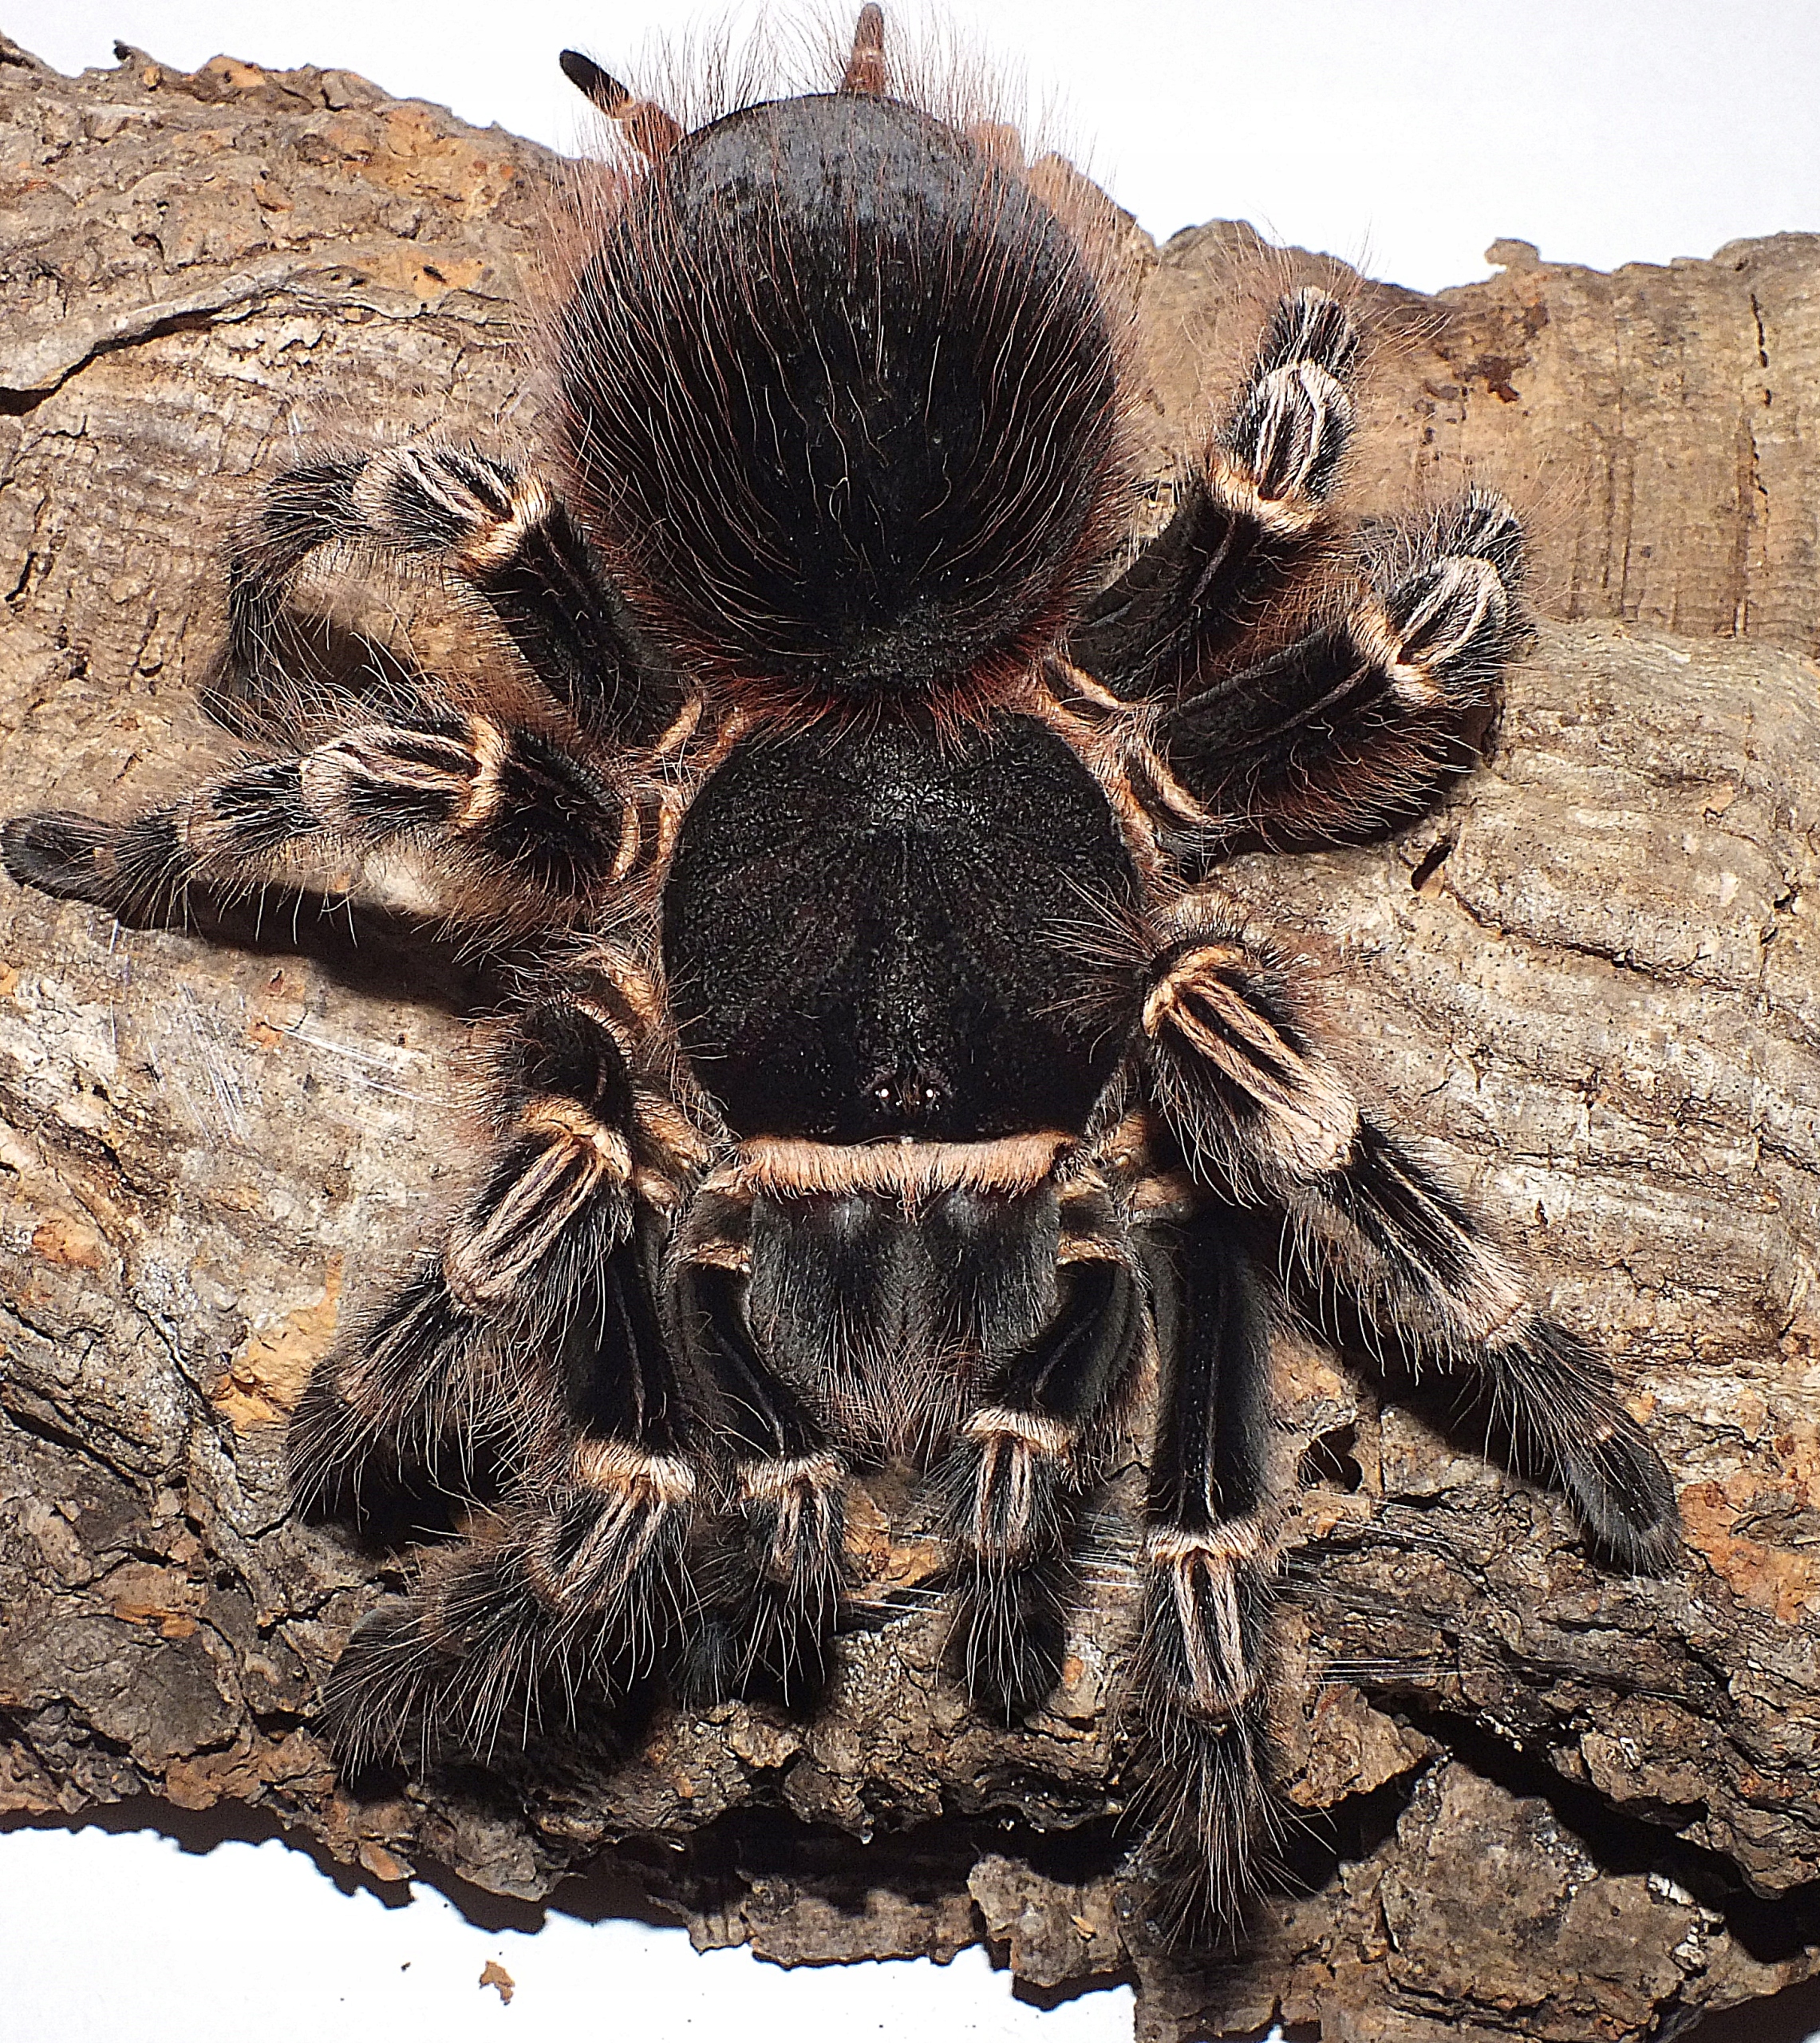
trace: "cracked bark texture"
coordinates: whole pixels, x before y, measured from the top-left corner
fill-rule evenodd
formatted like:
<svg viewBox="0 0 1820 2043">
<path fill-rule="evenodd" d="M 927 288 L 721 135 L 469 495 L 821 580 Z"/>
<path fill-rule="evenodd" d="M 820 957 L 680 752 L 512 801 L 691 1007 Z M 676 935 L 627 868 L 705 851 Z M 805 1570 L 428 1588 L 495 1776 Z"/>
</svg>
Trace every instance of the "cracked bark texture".
<svg viewBox="0 0 1820 2043">
<path fill-rule="evenodd" d="M 1475 472 L 1538 513 L 1538 642 L 1512 676 L 1490 757 L 1439 812 L 1381 847 L 1241 863 L 1234 885 L 1309 954 L 1352 1057 L 1544 1271 L 1564 1319 L 1601 1336 L 1678 1479 L 1691 1545 L 1680 1578 L 1629 1581 L 1589 1560 L 1561 1500 L 1493 1466 L 1406 1388 L 1306 1342 L 1281 1356 L 1286 1577 L 1281 1723 L 1299 1891 L 1264 1904 L 1246 1953 L 1201 1970 L 1151 1953 L 1117 1900 L 1119 1654 L 1131 1621 L 1131 1538 L 1109 1508 L 1062 1693 L 1013 1733 L 975 1722 L 946 1676 L 916 1507 L 882 1484 L 855 1536 L 868 1587 L 827 1707 L 809 1722 L 748 1705 L 656 1717 L 622 1749 L 590 1730 L 481 1770 L 440 1769 L 368 1800 L 342 1789 L 310 1725 L 322 1674 L 396 1571 L 286 1512 L 282 1420 L 346 1302 L 369 1296 L 452 1198 L 468 1137 L 445 1086 L 487 984 L 405 928 L 307 912 L 255 929 L 139 930 L 8 887 L 0 898 L 0 1809 L 49 1817 L 131 1796 L 249 1806 L 385 1881 L 427 1866 L 528 1899 L 604 1857 L 715 1944 L 742 1942 L 784 1962 L 953 1950 L 985 1935 L 1036 1989 L 1132 1974 L 1147 2040 L 1252 2033 L 1278 2014 L 1332 2039 L 1664 2037 L 1820 1968 L 1820 1325 L 1812 1290 L 1818 1228 L 1820 530 L 1820 239 L 1784 235 L 1697 262 L 1596 275 L 1500 243 L 1501 275 L 1434 298 L 1353 283 L 1380 341 L 1351 496 L 1362 507 L 1435 497 Z M 227 754 L 194 704 L 218 634 L 221 536 L 293 445 L 419 431 L 535 438 L 515 320 L 535 272 L 554 159 L 332 70 L 270 74 L 224 59 L 184 77 L 138 53 L 72 82 L 0 42 L 0 691 L 13 808 L 142 805 Z M 1336 270 L 1214 224 L 1145 257 L 1142 312 L 1154 502 L 1280 281 Z M 417 591 L 409 642 L 462 647 Z"/>
</svg>

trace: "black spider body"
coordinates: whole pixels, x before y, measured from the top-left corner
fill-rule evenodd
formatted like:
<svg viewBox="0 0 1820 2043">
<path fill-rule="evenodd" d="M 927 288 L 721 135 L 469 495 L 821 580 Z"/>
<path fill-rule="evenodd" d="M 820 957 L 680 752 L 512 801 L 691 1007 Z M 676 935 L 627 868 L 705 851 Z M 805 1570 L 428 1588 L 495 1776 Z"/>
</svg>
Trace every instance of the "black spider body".
<svg viewBox="0 0 1820 2043">
<path fill-rule="evenodd" d="M 811 1701 L 847 1587 L 843 1500 L 856 1469 L 906 1452 L 930 1468 L 948 1519 L 955 1668 L 983 1708 L 1010 1715 L 1041 1701 L 1061 1666 L 1076 1516 L 1143 1362 L 1159 1380 L 1131 1697 L 1153 1796 L 1146 1861 L 1181 1920 L 1230 1913 L 1271 1811 L 1265 1707 L 1273 1556 L 1265 1391 L 1272 1318 L 1319 1303 L 1476 1389 L 1621 1562 L 1662 1566 L 1675 1551 L 1672 1490 L 1594 1353 L 1553 1321 L 1467 1204 L 1400 1141 L 1321 1041 L 1292 958 L 1238 913 L 1215 876 L 1234 844 L 1352 840 L 1414 812 L 1459 768 L 1512 642 L 1522 535 L 1506 505 L 1485 493 L 1342 551 L 1327 504 L 1345 449 L 1359 340 L 1344 309 L 1317 291 L 1285 298 L 1165 531 L 1116 576 L 1121 350 L 1090 245 L 995 139 L 889 98 L 878 10 L 867 9 L 840 92 L 744 108 L 692 135 L 578 57 L 564 60 L 642 160 L 617 179 L 555 330 L 561 489 L 473 450 L 428 445 L 306 464 L 271 484 L 229 565 L 230 644 L 215 705 L 264 752 L 164 809 L 117 826 L 45 814 L 6 827 L 8 870 L 49 891 L 144 913 L 202 883 L 295 879 L 372 853 L 409 859 L 458 925 L 511 938 L 531 959 L 484 1073 L 492 1149 L 443 1237 L 312 1379 L 290 1434 L 298 1500 L 343 1512 L 422 1480 L 488 1496 L 491 1529 L 427 1551 L 413 1587 L 357 1628 L 330 1685 L 328 1719 L 349 1760 L 444 1742 L 481 1753 L 556 1707 L 610 1712 L 648 1677 Z M 321 549 L 349 544 L 438 567 L 503 630 L 539 701 L 339 701 L 326 738 L 278 658 L 294 580 Z M 1333 598 L 1297 636 L 1269 624 L 1313 575 Z"/>
<path fill-rule="evenodd" d="M 738 112 L 677 144 L 614 219 L 562 317 L 561 393 L 576 508 L 689 666 L 744 693 L 814 709 L 858 699 L 938 700 L 1021 678 L 1098 553 L 1113 481 L 1117 365 L 1093 279 L 1074 243 L 1024 183 L 942 123 L 897 102 L 851 92 L 775 102 Z"/>
<path fill-rule="evenodd" d="M 1032 718 L 1009 715 L 939 745 L 919 724 L 891 724 L 745 742 L 709 778 L 685 819 L 664 890 L 664 956 L 690 1065 L 740 1136 L 795 1136 L 840 1144 L 877 1140 L 975 1141 L 1063 1130 L 1078 1140 L 1117 1063 L 1139 1004 L 1134 978 L 1123 1030 L 1068 998 L 1085 971 L 1060 925 L 1071 899 L 1135 912 L 1139 883 L 1111 808 L 1092 775 L 1068 746 Z"/>
</svg>

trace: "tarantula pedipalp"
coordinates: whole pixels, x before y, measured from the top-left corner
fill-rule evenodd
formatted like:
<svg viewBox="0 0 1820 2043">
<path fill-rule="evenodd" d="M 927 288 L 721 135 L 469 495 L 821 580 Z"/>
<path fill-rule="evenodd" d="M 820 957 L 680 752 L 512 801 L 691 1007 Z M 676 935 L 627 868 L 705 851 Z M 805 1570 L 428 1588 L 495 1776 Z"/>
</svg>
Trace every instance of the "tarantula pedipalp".
<svg viewBox="0 0 1820 2043">
<path fill-rule="evenodd" d="M 1158 1871 L 1228 1907 L 1269 1808 L 1264 1703 L 1272 1543 L 1261 1419 L 1271 1314 L 1303 1291 L 1345 1298 L 1387 1334 L 1486 1385 L 1620 1560 L 1654 1566 L 1673 1546 L 1667 1478 L 1589 1349 L 1549 1320 L 1467 1207 L 1385 1127 L 1312 1029 L 1294 963 L 1237 915 L 1209 876 L 1232 843 L 1350 838 L 1414 812 L 1452 769 L 1510 646 L 1522 539 L 1507 508 L 1481 494 L 1376 545 L 1344 608 L 1285 644 L 1259 627 L 1332 559 L 1327 506 L 1344 449 L 1358 338 L 1343 308 L 1313 292 L 1283 302 L 1170 528 L 1097 595 L 1119 534 L 1121 349 L 1091 249 L 1001 144 L 890 96 L 878 15 L 868 8 L 839 90 L 741 108 L 691 132 L 576 59 L 570 72 L 621 121 L 631 150 L 555 326 L 561 488 L 470 450 L 427 445 L 306 464 L 272 484 L 231 563 L 227 693 L 268 729 L 290 713 L 276 621 L 309 563 L 343 543 L 432 564 L 490 609 L 543 694 L 539 713 L 424 697 L 260 758 L 120 828 L 41 815 L 9 827 L 9 869 L 49 891 L 144 911 L 195 880 L 231 886 L 379 852 L 408 854 L 454 919 L 536 952 L 487 1071 L 493 1150 L 448 1233 L 314 1381 L 293 1428 L 299 1496 L 352 1500 L 418 1470 L 492 1490 L 487 1531 L 429 1553 L 414 1589 L 355 1633 L 331 1685 L 330 1716 L 350 1757 L 432 1736 L 484 1750 L 545 1701 L 602 1707 L 654 1670 L 701 1689 L 813 1690 L 841 1614 L 843 1489 L 856 1465 L 906 1451 L 932 1463 L 949 1516 L 956 1662 L 982 1705 L 1009 1714 L 1042 1697 L 1060 1667 L 1076 1516 L 1140 1358 L 1160 1369 L 1135 1694 L 1149 1733 Z"/>
</svg>

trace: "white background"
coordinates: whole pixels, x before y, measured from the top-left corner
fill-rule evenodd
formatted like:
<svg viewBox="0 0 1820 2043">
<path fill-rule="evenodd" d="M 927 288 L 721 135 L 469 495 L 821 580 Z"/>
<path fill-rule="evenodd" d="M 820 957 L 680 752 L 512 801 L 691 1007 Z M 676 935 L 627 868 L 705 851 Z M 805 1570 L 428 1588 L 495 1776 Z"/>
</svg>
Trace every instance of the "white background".
<svg viewBox="0 0 1820 2043">
<path fill-rule="evenodd" d="M 1601 6 L 1539 0 L 1228 0 L 1223 4 L 956 0 L 949 18 L 1024 81 L 1044 124 L 1159 238 L 1210 217 L 1244 218 L 1273 238 L 1341 255 L 1384 279 L 1430 290 L 1485 274 L 1482 251 L 1500 236 L 1535 242 L 1546 258 L 1599 266 L 1709 255 L 1731 238 L 1820 227 L 1820 14 L 1810 0 L 1613 0 Z M 273 1839 L 187 1853 L 164 1836 L 90 1828 L 0 1834 L 0 2043 L 313 2043 L 339 2025 L 451 2043 L 476 2038 L 689 2037 L 1030 2038 L 1032 2043 L 1112 2043 L 1131 2034 L 1131 1990 L 1113 1987 L 1044 2013 L 1017 2002 L 976 1950 L 946 1969 L 909 1963 L 786 1974 L 736 1952 L 696 1957 L 680 1932 L 553 1914 L 538 1932 L 472 1924 L 432 1889 L 393 1910 L 366 1891 L 343 1895 L 306 1856 Z M 626 76 L 650 34 L 728 16 L 636 0 L 319 0 L 288 8 L 223 0 L 3 0 L 0 28 L 65 71 L 109 63 L 116 36 L 186 69 L 221 51 L 273 67 L 311 62 L 361 72 L 388 89 L 567 147 L 576 134 L 574 98 L 553 62 L 559 47 L 578 45 Z M 1792 2043 L 1820 2013 L 1810 1993 L 1780 2020 L 1751 2014 L 1723 2025 L 1734 2043 Z M 516 1982 L 511 2005 L 476 1982 L 491 1958 Z"/>
<path fill-rule="evenodd" d="M 1374 275 L 1426 290 L 1483 275 L 1482 250 L 1500 235 L 1535 241 L 1546 259 L 1599 266 L 1709 255 L 1728 239 L 1820 225 L 1820 10 L 1809 0 L 952 0 L 946 19 L 1028 80 L 1036 101 L 1061 102 L 1060 129 L 1094 172 L 1159 238 L 1210 217 L 1244 218 L 1280 239 L 1367 261 Z M 246 0 L 4 0 L 0 27 L 62 69 L 109 62 L 116 36 L 189 69 L 220 51 L 270 65 L 318 63 L 359 70 L 393 93 L 447 103 L 465 118 L 565 144 L 576 99 L 553 61 L 564 44 L 583 48 L 622 76 L 652 33 L 749 15 L 750 7 L 702 9 L 686 0 L 309 0 L 309 5 L 248 5 Z M 920 21 L 922 0 L 887 11 Z"/>
</svg>

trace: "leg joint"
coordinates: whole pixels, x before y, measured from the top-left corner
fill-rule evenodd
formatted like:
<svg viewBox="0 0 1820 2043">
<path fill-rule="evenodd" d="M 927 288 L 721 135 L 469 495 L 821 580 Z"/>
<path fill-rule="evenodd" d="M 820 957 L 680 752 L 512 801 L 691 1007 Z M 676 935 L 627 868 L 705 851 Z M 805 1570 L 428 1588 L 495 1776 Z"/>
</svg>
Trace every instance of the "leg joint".
<svg viewBox="0 0 1820 2043">
<path fill-rule="evenodd" d="M 618 1440 L 581 1439 L 575 1443 L 570 1455 L 570 1476 L 581 1488 L 603 1493 L 624 1492 L 649 1505 L 680 1509 L 692 1504 L 698 1488 L 696 1474 L 689 1463 L 679 1456 L 655 1454 Z"/>
<path fill-rule="evenodd" d="M 1072 1457 L 1076 1440 L 1075 1429 L 1065 1421 L 1048 1414 L 994 1406 L 981 1408 L 969 1417 L 963 1430 L 966 1436 L 977 1440 L 1001 1440 L 1046 1458 L 1065 1462 Z"/>
</svg>

